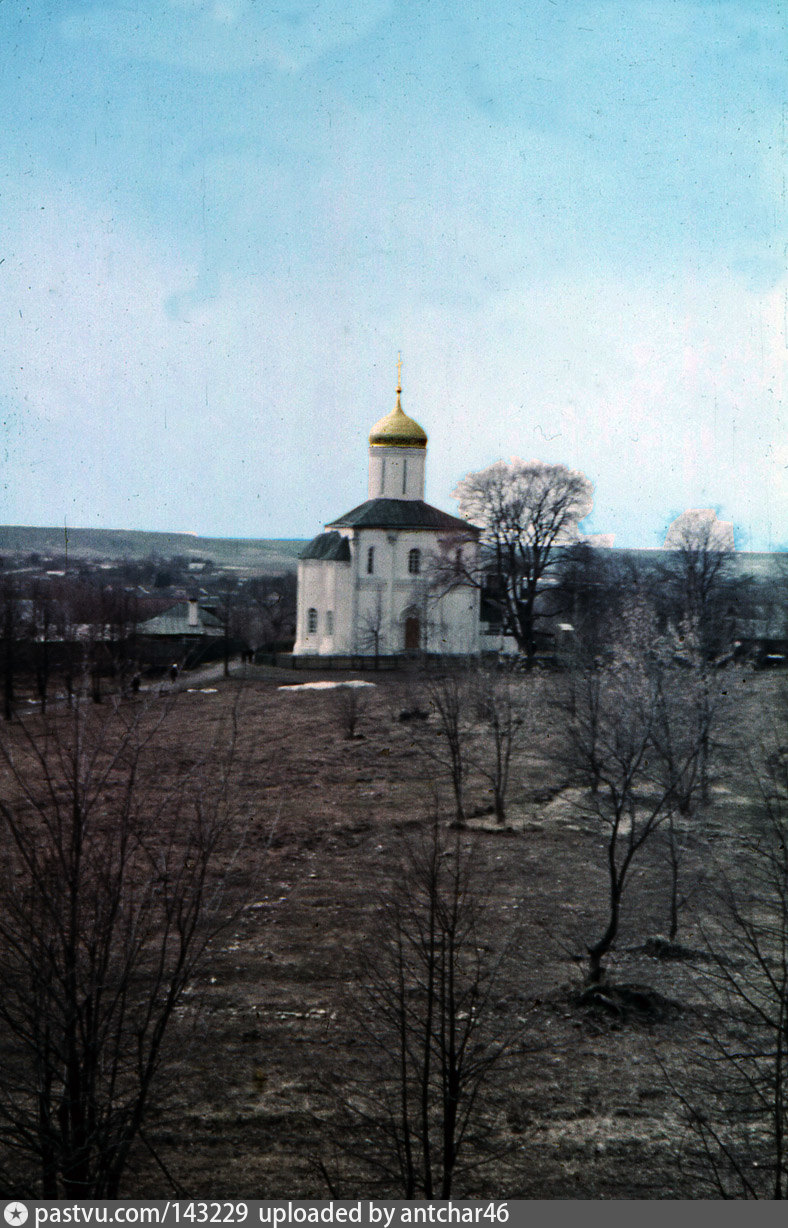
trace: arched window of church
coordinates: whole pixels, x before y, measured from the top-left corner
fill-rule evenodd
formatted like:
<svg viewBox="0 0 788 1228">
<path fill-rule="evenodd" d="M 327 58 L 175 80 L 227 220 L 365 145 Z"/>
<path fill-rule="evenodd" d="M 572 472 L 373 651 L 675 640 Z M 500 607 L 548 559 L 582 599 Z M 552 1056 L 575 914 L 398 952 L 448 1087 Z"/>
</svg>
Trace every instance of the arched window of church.
<svg viewBox="0 0 788 1228">
<path fill-rule="evenodd" d="M 367 574 L 374 574 L 374 558 L 375 550 L 374 546 L 369 546 L 367 553 Z"/>
<path fill-rule="evenodd" d="M 307 617 L 307 629 L 309 633 L 315 633 L 317 630 L 317 624 L 318 620 L 317 611 L 314 607 L 308 608 Z"/>
<path fill-rule="evenodd" d="M 409 574 L 417 575 L 420 574 L 421 568 L 421 552 L 419 548 L 414 548 L 409 551 L 408 560 L 408 570 Z"/>
<path fill-rule="evenodd" d="M 334 627 L 334 620 L 332 611 L 326 611 L 326 633 L 329 635 L 333 635 Z"/>
</svg>

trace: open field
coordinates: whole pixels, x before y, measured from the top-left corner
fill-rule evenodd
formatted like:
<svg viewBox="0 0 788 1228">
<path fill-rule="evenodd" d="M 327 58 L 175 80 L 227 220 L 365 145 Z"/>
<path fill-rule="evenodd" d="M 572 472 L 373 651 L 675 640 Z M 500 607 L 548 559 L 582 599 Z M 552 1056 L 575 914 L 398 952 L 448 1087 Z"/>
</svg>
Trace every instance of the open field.
<svg viewBox="0 0 788 1228">
<path fill-rule="evenodd" d="M 448 778 L 427 752 L 439 745 L 435 721 L 399 721 L 400 711 L 426 705 L 418 674 L 380 675 L 364 693 L 356 737 L 347 738 L 336 691 L 283 692 L 279 687 L 305 677 L 262 668 L 247 671 L 245 680 L 214 683 L 180 694 L 160 733 L 161 763 L 175 765 L 209 744 L 217 726 L 235 709 L 238 723 L 236 790 L 240 852 L 228 870 L 238 919 L 212 948 L 200 976 L 187 987 L 172 1035 L 178 1071 L 152 1113 L 124 1181 L 123 1193 L 164 1197 L 174 1193 L 212 1197 L 343 1197 L 374 1189 L 368 1168 L 349 1155 L 345 1107 L 326 1088 L 331 1080 L 348 1089 L 368 1069 L 354 1013 L 359 943 L 374 929 L 380 892 L 399 873 L 403 833 L 413 839 L 437 809 L 447 826 L 452 814 Z M 506 825 L 495 824 L 485 779 L 471 773 L 468 788 L 469 820 L 459 838 L 472 852 L 478 890 L 488 911 L 488 934 L 512 938 L 511 963 L 494 1005 L 502 1020 L 522 1021 L 522 1033 L 490 1096 L 489 1140 L 500 1154 L 484 1168 L 459 1171 L 453 1193 L 533 1198 L 673 1198 L 705 1195 L 663 1066 L 676 1080 L 696 1045 L 699 1026 L 691 1009 L 702 1004 L 703 944 L 696 911 L 716 862 L 734 870 L 750 815 L 753 787 L 742 764 L 756 747 L 782 681 L 778 676 L 731 669 L 725 673 L 726 706 L 709 804 L 694 819 L 682 872 L 691 904 L 683 914 L 679 941 L 696 956 L 664 960 L 643 946 L 667 929 L 668 869 L 661 832 L 640 851 L 624 906 L 621 932 L 609 966 L 609 980 L 655 990 L 649 1010 L 621 1015 L 578 1003 L 586 943 L 597 937 L 604 918 L 605 864 L 600 828 L 566 762 L 559 674 L 542 679 L 537 719 L 515 759 Z"/>
</svg>

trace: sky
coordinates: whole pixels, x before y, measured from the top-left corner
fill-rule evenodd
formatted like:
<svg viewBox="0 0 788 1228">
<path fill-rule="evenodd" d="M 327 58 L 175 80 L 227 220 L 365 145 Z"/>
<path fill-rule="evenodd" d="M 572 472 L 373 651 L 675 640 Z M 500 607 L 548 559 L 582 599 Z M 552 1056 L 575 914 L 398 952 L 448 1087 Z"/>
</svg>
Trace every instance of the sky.
<svg viewBox="0 0 788 1228">
<path fill-rule="evenodd" d="M 452 490 L 463 476 L 504 457 L 560 462 L 585 473 L 596 487 L 594 509 L 581 527 L 625 546 L 661 546 L 669 523 L 687 508 L 711 508 L 734 525 L 738 548 L 788 549 L 787 320 L 788 5 L 778 0 L 172 0 L 6 0 L 0 7 L 0 415 L 1 427 L 0 523 L 194 532 L 208 536 L 307 537 L 366 498 L 368 430 L 394 405 L 398 352 L 402 353 L 403 406 L 428 432 L 427 501 L 453 512 Z"/>
</svg>

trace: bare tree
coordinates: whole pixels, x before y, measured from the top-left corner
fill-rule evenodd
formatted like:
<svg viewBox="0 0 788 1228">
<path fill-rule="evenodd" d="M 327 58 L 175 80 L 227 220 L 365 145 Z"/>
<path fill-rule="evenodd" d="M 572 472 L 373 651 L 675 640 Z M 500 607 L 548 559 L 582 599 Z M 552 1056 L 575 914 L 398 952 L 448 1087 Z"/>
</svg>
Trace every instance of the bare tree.
<svg viewBox="0 0 788 1228">
<path fill-rule="evenodd" d="M 666 538 L 666 548 L 671 555 L 668 567 L 668 576 L 675 609 L 679 612 L 679 621 L 683 634 L 697 641 L 697 651 L 705 663 L 723 643 L 722 631 L 727 621 L 723 603 L 728 584 L 733 546 L 732 529 L 719 521 L 712 511 L 691 511 L 685 513 L 674 522 Z"/>
<path fill-rule="evenodd" d="M 107 677 L 119 683 L 121 691 L 125 691 L 134 660 L 136 632 L 139 610 L 136 594 L 119 586 L 87 584 L 73 594 L 76 602 L 76 611 L 83 625 L 82 648 L 83 670 L 90 679 L 92 700 L 98 704 L 103 700 L 102 680 Z"/>
<path fill-rule="evenodd" d="M 522 1021 L 512 1020 L 500 1004 L 501 973 L 507 954 L 505 943 L 494 944 L 474 877 L 474 851 L 462 845 L 459 831 L 449 839 L 435 818 L 420 841 L 406 845 L 394 882 L 378 899 L 374 929 L 363 945 L 359 974 L 349 1014 L 363 1056 L 363 1071 L 353 1084 L 341 1088 L 341 1107 L 350 1129 L 343 1133 L 345 1152 L 376 1172 L 383 1192 L 407 1198 L 450 1198 L 461 1166 L 476 1167 L 485 1159 L 486 1121 L 496 1113 L 495 1076 L 504 1074 L 505 1060 L 523 1035 Z"/>
<path fill-rule="evenodd" d="M 220 622 L 222 629 L 223 659 L 223 670 L 225 678 L 230 676 L 230 660 L 234 631 L 234 615 L 237 608 L 237 592 L 235 583 L 228 581 L 224 586 L 219 596 L 219 601 L 212 611 Z"/>
<path fill-rule="evenodd" d="M 576 671 L 571 684 L 569 735 L 570 752 L 575 770 L 590 789 L 590 808 L 605 833 L 605 853 L 608 881 L 605 927 L 600 937 L 588 947 L 590 983 L 602 980 L 603 960 L 615 942 L 619 928 L 622 902 L 631 866 L 641 849 L 679 804 L 677 779 L 685 780 L 696 768 L 700 745 L 692 738 L 676 752 L 671 773 L 659 775 L 652 762 L 659 720 L 667 721 L 670 728 L 676 713 L 667 710 L 659 666 L 648 647 L 653 641 L 653 627 L 643 607 L 634 607 L 619 630 L 617 653 L 611 662 Z"/>
<path fill-rule="evenodd" d="M 381 652 L 386 646 L 385 621 L 382 592 L 379 588 L 376 592 L 373 604 L 363 615 L 360 621 L 360 647 L 365 651 L 372 650 L 376 671 L 379 667 L 379 659 Z"/>
<path fill-rule="evenodd" d="M 334 692 L 334 706 L 341 726 L 347 738 L 353 740 L 357 735 L 358 725 L 367 708 L 368 692 L 368 684 L 349 684 L 339 685 Z"/>
<path fill-rule="evenodd" d="M 286 575 L 256 577 L 243 585 L 238 594 L 238 599 L 232 611 L 232 638 L 246 645 L 248 651 L 271 650 L 279 647 L 293 635 L 295 615 L 295 577 Z"/>
<path fill-rule="evenodd" d="M 788 721 L 785 708 L 774 739 L 755 762 L 756 807 L 748 822 L 748 833 L 739 841 L 738 865 L 733 873 L 721 873 L 702 925 L 710 961 L 700 983 L 706 1003 L 699 1013 L 703 1027 L 684 1067 L 667 1072 L 670 1083 L 684 1107 L 687 1126 L 697 1145 L 694 1155 L 701 1176 L 719 1198 L 788 1199 Z"/>
<path fill-rule="evenodd" d="M 79 596 L 79 612 L 83 619 L 82 635 L 83 665 L 85 674 L 90 680 L 91 699 L 97 704 L 103 702 L 102 678 L 111 672 L 112 656 L 110 649 L 110 629 L 113 618 L 113 591 L 106 586 L 85 585 Z"/>
<path fill-rule="evenodd" d="M 575 655 L 579 654 L 590 660 L 603 654 L 610 646 L 611 626 L 620 618 L 623 604 L 638 588 L 641 578 L 632 568 L 630 560 L 624 561 L 617 552 L 581 542 L 562 551 L 559 564 L 556 568 L 556 603 L 565 614 L 573 629 L 572 647 Z"/>
<path fill-rule="evenodd" d="M 60 646 L 60 664 L 69 708 L 73 704 L 75 688 L 83 657 L 83 646 L 79 643 L 78 610 L 79 599 L 72 582 L 67 578 L 53 589 L 54 605 L 55 634 Z"/>
<path fill-rule="evenodd" d="M 50 653 L 51 649 L 50 641 L 53 633 L 55 621 L 55 603 L 48 585 L 37 584 L 33 586 L 31 604 L 30 635 L 32 643 L 37 692 L 40 704 L 41 713 L 45 714 L 46 710 L 51 669 Z"/>
<path fill-rule="evenodd" d="M 478 724 L 478 737 L 474 738 L 470 755 L 473 765 L 488 781 L 492 789 L 494 810 L 497 821 L 502 824 L 506 821 L 506 800 L 509 787 L 513 756 L 522 746 L 529 732 L 528 720 L 534 699 L 532 679 L 516 678 L 509 669 L 500 667 L 486 668 L 481 667 L 474 672 L 471 682 L 471 696 L 472 710 Z"/>
<path fill-rule="evenodd" d="M 413 739 L 419 751 L 447 774 L 453 796 L 455 821 L 462 825 L 467 819 L 467 785 L 472 773 L 487 781 L 492 791 L 494 813 L 499 823 L 506 820 L 506 800 L 516 755 L 531 731 L 530 720 L 534 712 L 536 689 L 532 679 L 514 675 L 506 666 L 483 667 L 477 663 L 456 666 L 449 671 L 427 678 L 421 685 L 419 702 L 412 705 L 412 712 L 432 717 L 426 724 L 412 726 Z"/>
<path fill-rule="evenodd" d="M 140 617 L 138 600 L 134 591 L 121 587 L 115 587 L 105 592 L 104 597 L 107 607 L 107 645 L 110 661 L 110 669 L 122 692 L 126 692 L 136 657 L 136 628 Z"/>
<path fill-rule="evenodd" d="M 15 686 L 15 675 L 18 667 L 17 662 L 18 643 L 20 635 L 21 619 L 18 586 L 12 577 L 5 576 L 0 585 L 0 624 L 2 628 L 3 654 L 3 689 L 4 719 L 9 722 L 14 718 Z"/>
<path fill-rule="evenodd" d="M 586 476 L 565 466 L 514 460 L 508 463 L 500 461 L 479 472 L 467 475 L 458 485 L 453 496 L 458 499 L 461 515 L 482 528 L 480 566 L 470 573 L 466 565 L 456 568 L 456 550 L 449 550 L 444 569 L 446 582 L 472 582 L 485 587 L 485 597 L 498 608 L 504 633 L 512 635 L 531 669 L 536 651 L 536 627 L 541 614 L 539 603 L 548 574 L 558 561 L 556 548 L 577 541 L 577 523 L 591 511 L 593 487 Z"/>
<path fill-rule="evenodd" d="M 664 826 L 670 871 L 669 941 L 677 939 L 680 910 L 687 901 L 681 890 L 681 871 L 689 837 L 697 833 L 699 804 L 708 801 L 712 734 L 719 715 L 721 689 L 705 670 L 697 671 L 663 666 L 660 670 L 652 735 L 654 776 L 669 794 L 671 801 Z"/>
<path fill-rule="evenodd" d="M 605 857 L 608 873 L 607 922 L 600 938 L 587 947 L 589 959 L 589 981 L 594 984 L 602 979 L 602 962 L 617 937 L 624 891 L 632 861 L 664 816 L 662 796 L 654 804 L 639 796 L 638 790 L 650 741 L 652 714 L 650 694 L 639 694 L 641 681 L 610 669 L 586 670 L 575 682 L 573 704 L 577 715 L 571 730 L 575 765 L 591 790 L 591 806 L 605 833 Z"/>
<path fill-rule="evenodd" d="M 429 726 L 418 740 L 419 749 L 448 772 L 454 799 L 455 820 L 459 825 L 466 821 L 465 800 L 465 789 L 470 763 L 470 750 L 473 733 L 472 709 L 472 693 L 468 671 L 456 669 L 451 672 L 429 679 L 423 689 L 429 708 L 435 717 L 438 737 L 436 742 Z"/>
<path fill-rule="evenodd" d="M 121 1179 L 163 1071 L 166 1038 L 177 1006 L 212 937 L 229 917 L 222 872 L 234 845 L 230 829 L 233 732 L 211 754 L 211 774 L 180 768 L 161 750 L 161 714 L 136 708 L 131 719 L 120 709 L 100 715 L 82 703 L 69 714 L 13 729 L 0 745 L 0 844 L 6 869 L 0 888 L 0 1020 L 3 1032 L 0 1071 L 0 1156 L 16 1177 L 12 1191 L 20 1194 L 23 1178 L 29 1190 L 45 1198 L 118 1197 Z"/>
</svg>

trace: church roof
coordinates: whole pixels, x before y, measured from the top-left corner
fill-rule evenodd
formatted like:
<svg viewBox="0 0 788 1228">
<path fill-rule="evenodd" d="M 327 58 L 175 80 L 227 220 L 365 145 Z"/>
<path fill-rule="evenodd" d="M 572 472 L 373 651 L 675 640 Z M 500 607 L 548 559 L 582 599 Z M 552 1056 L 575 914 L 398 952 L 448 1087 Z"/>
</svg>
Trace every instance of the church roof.
<svg viewBox="0 0 788 1228">
<path fill-rule="evenodd" d="M 376 498 L 363 503 L 332 522 L 332 526 L 363 528 L 426 529 L 460 531 L 478 533 L 478 529 L 464 520 L 450 515 L 420 500 L 410 499 Z"/>
<path fill-rule="evenodd" d="M 300 554 L 300 559 L 313 559 L 348 562 L 350 561 L 350 549 L 348 540 L 336 531 L 322 533 L 315 537 Z"/>
<path fill-rule="evenodd" d="M 427 442 L 426 432 L 416 421 L 405 414 L 401 407 L 399 390 L 395 408 L 373 426 L 368 440 L 372 446 L 399 447 L 411 447 L 426 448 Z"/>
<path fill-rule="evenodd" d="M 401 356 L 398 365 L 398 379 L 395 408 L 373 426 L 369 439 L 370 445 L 377 447 L 392 447 L 427 448 L 427 434 L 418 423 L 404 413 L 401 404 L 401 363 Z"/>
</svg>

